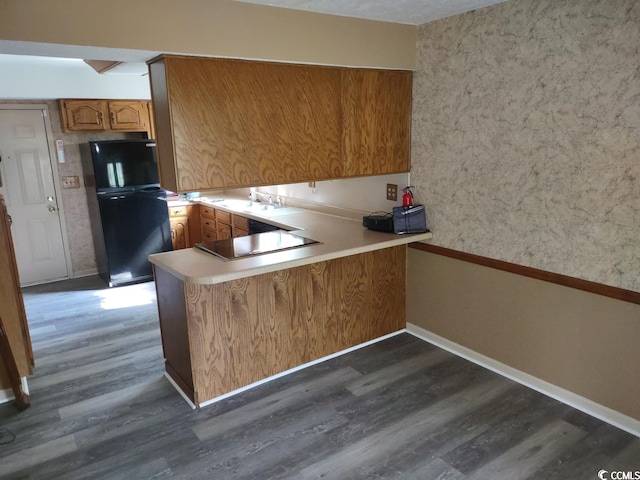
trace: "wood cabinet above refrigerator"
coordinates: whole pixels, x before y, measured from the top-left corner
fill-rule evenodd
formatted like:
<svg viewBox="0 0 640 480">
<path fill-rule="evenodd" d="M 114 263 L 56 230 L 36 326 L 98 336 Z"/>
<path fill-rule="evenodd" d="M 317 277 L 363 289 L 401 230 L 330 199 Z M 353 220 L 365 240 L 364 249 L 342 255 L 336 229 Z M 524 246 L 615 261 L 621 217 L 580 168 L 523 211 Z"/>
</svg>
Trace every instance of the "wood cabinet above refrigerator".
<svg viewBox="0 0 640 480">
<path fill-rule="evenodd" d="M 151 115 L 150 102 L 143 100 L 116 100 L 94 99 L 59 99 L 59 106 L 63 131 L 67 133 L 96 131 L 97 132 L 111 131 L 134 132 L 147 132 L 149 138 L 153 138 L 153 126 Z"/>
<path fill-rule="evenodd" d="M 161 183 L 164 188 L 179 192 L 292 183 L 367 175 L 408 172 L 409 163 L 412 72 L 406 71 L 377 70 L 195 57 L 160 56 L 149 63 Z"/>
</svg>

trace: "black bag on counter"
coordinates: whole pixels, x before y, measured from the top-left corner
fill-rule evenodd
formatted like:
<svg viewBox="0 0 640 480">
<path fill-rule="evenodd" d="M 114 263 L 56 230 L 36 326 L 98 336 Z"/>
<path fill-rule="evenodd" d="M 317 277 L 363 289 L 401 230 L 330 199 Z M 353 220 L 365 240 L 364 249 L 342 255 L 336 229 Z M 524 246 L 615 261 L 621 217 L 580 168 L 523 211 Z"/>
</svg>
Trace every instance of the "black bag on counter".
<svg viewBox="0 0 640 480">
<path fill-rule="evenodd" d="M 387 212 L 377 212 L 363 217 L 362 225 L 368 229 L 376 231 L 392 233 L 394 232 L 393 221 L 393 217 L 391 213 Z"/>
<path fill-rule="evenodd" d="M 415 233 L 423 233 L 427 231 L 426 216 L 424 205 L 418 204 L 418 205 L 395 207 L 393 209 L 393 221 L 394 233 L 398 234 Z"/>
</svg>

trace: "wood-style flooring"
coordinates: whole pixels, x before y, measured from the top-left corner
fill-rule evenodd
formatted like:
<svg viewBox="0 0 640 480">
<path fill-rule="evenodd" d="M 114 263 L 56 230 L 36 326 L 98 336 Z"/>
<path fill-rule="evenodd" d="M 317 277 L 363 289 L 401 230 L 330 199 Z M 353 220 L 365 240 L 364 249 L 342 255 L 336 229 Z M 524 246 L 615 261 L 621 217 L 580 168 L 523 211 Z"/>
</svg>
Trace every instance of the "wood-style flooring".
<svg viewBox="0 0 640 480">
<path fill-rule="evenodd" d="M 193 411 L 165 378 L 153 283 L 106 289 L 97 276 L 24 289 L 37 366 L 29 382 L 33 407 L 19 413 L 11 402 L 0 405 L 0 479 L 65 479 L 316 479 L 597 479 L 598 470 L 640 471 L 640 439 L 404 333 L 276 380 L 204 408 Z"/>
</svg>

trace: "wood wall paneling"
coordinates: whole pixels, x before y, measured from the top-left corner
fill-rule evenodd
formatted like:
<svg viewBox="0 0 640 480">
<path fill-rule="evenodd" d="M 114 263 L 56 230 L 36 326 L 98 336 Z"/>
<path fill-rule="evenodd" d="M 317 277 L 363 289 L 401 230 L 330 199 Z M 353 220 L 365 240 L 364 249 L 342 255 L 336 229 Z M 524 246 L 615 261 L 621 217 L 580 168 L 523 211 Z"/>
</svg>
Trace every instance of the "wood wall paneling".
<svg viewBox="0 0 640 480">
<path fill-rule="evenodd" d="M 212 285 L 186 284 L 186 302 L 188 329 L 192 354 L 195 397 L 200 401 L 207 400 L 291 368 L 404 328 L 405 324 L 405 247 L 401 246 Z M 159 299 L 164 294 L 159 286 Z"/>
</svg>

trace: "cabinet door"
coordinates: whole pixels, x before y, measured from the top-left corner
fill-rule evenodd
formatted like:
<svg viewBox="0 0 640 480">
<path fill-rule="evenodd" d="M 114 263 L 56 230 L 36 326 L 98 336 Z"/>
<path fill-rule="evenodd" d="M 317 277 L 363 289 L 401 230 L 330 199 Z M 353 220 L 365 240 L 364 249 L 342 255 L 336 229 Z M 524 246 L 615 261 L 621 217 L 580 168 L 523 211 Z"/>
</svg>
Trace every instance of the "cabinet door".
<svg viewBox="0 0 640 480">
<path fill-rule="evenodd" d="M 232 236 L 232 229 L 230 225 L 218 222 L 216 224 L 216 232 L 217 240 L 221 240 L 231 238 Z"/>
<path fill-rule="evenodd" d="M 187 217 L 174 217 L 170 219 L 171 231 L 172 245 L 174 250 L 183 249 L 190 247 L 188 224 Z"/>
<path fill-rule="evenodd" d="M 344 126 L 343 146 L 344 176 L 375 175 L 408 172 L 410 167 L 410 137 L 411 113 L 412 73 L 408 71 L 357 69 L 342 69 L 342 106 Z"/>
<path fill-rule="evenodd" d="M 148 111 L 144 102 L 140 101 L 109 101 L 108 104 L 111 129 L 125 131 L 147 131 L 149 127 L 148 124 Z"/>
<path fill-rule="evenodd" d="M 107 102 L 104 100 L 60 100 L 60 110 L 62 118 L 63 130 L 66 132 L 89 131 L 103 131 L 108 128 L 105 119 L 107 115 Z"/>
<path fill-rule="evenodd" d="M 150 65 L 152 93 L 157 124 L 159 166 L 164 187 L 181 191 L 191 191 L 215 188 L 242 187 L 327 179 L 342 176 L 341 151 L 340 70 L 335 68 L 300 65 L 290 65 L 220 59 L 165 57 Z"/>
</svg>

